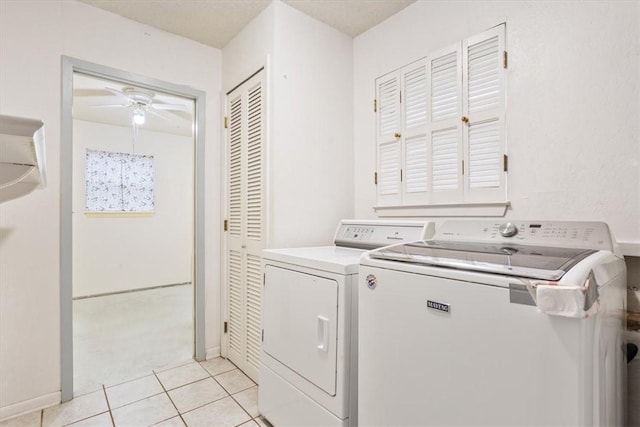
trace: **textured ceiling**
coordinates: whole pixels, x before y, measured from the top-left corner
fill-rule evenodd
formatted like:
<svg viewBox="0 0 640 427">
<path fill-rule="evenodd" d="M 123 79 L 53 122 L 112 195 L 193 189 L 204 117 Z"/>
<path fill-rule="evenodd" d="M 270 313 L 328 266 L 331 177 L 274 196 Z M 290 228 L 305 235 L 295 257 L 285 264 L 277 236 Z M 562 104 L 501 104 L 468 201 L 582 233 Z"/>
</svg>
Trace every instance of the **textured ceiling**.
<svg viewBox="0 0 640 427">
<path fill-rule="evenodd" d="M 243 28 L 270 4 L 270 0 L 79 0 L 85 3 L 114 13 L 129 19 L 221 49 Z M 352 37 L 369 29 L 411 4 L 416 0 L 281 0 L 285 3 Z M 77 75 L 74 78 L 74 118 L 122 126 L 131 126 L 133 109 L 127 106 L 128 101 L 116 93 L 125 89 L 120 83 Z M 184 104 L 186 111 L 157 111 L 151 107 L 146 116 L 145 128 L 157 131 L 190 136 L 192 131 L 193 102 L 158 93 L 153 96 L 153 106 L 165 104 Z"/>
<path fill-rule="evenodd" d="M 182 36 L 219 49 L 223 48 L 239 31 L 268 6 L 271 0 L 136 0 L 129 1 L 114 0 L 79 0 L 85 3 L 114 13 L 132 20 Z M 287 4 L 353 37 L 378 24 L 415 1 L 416 0 L 282 0 Z"/>
</svg>

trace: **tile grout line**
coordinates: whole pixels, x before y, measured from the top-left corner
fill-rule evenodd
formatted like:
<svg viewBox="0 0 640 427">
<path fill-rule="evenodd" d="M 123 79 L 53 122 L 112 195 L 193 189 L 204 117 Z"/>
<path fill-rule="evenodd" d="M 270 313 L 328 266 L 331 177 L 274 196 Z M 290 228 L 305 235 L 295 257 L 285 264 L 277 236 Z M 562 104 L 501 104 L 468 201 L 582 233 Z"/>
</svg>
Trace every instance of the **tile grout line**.
<svg viewBox="0 0 640 427">
<path fill-rule="evenodd" d="M 102 386 L 102 387 L 106 402 L 107 403 L 108 411 L 111 421 L 113 427 L 115 427 L 115 421 L 112 412 L 108 396 L 106 392 L 106 388 L 103 383 Z"/>
<path fill-rule="evenodd" d="M 114 410 L 118 410 L 125 407 L 138 403 L 151 398 L 156 397 L 164 393 L 164 390 L 160 392 L 144 397 L 138 399 L 127 403 L 122 405 L 115 408 L 112 409 Z"/>
<path fill-rule="evenodd" d="M 163 383 L 161 381 L 157 375 L 158 374 L 154 371 L 153 370 L 153 374 L 156 378 L 156 379 L 160 384 L 166 395 L 175 409 L 184 425 L 187 426 L 187 424 L 179 410 L 169 394 Z M 172 416 L 171 418 L 167 418 L 169 419 L 173 418 Z"/>
<path fill-rule="evenodd" d="M 237 425 L 236 427 L 241 426 L 241 425 L 247 423 L 245 422 L 253 421 L 254 417 L 245 409 L 243 405 L 234 398 L 233 395 L 230 394 L 229 396 L 249 417 L 249 420 Z"/>
<path fill-rule="evenodd" d="M 208 370 L 198 362 L 202 368 L 206 370 L 210 375 L 210 376 L 228 395 L 249 417 L 251 422 L 254 419 L 244 407 L 241 403 L 236 400 L 233 396 Z M 246 389 L 240 390 L 235 393 L 239 393 L 258 385 L 252 380 L 247 376 L 254 385 Z M 233 362 L 229 361 L 232 365 L 244 375 L 247 375 L 234 365 Z M 218 375 L 222 375 L 224 373 L 228 372 L 232 372 L 234 369 L 218 374 Z M 238 424 L 239 427 L 242 424 Z M 243 424 L 249 421 L 246 421 Z M 227 360 L 229 359 L 224 359 Z"/>
</svg>

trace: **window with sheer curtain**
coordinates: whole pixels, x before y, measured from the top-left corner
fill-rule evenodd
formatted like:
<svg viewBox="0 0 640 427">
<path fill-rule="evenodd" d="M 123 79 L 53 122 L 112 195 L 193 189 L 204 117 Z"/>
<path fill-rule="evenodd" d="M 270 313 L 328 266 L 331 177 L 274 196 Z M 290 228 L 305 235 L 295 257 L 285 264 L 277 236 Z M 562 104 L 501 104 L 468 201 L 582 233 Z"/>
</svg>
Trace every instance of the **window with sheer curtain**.
<svg viewBox="0 0 640 427">
<path fill-rule="evenodd" d="M 154 212 L 154 181 L 153 156 L 91 150 L 87 150 L 85 175 L 86 181 L 86 212 Z"/>
</svg>

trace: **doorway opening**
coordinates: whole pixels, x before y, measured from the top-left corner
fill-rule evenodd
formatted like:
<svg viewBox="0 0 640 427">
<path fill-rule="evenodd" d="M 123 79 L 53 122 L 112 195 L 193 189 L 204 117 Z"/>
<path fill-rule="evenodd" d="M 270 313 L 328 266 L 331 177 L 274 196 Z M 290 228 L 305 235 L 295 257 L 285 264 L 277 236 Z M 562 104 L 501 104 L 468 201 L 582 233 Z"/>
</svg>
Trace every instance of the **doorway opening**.
<svg viewBox="0 0 640 427">
<path fill-rule="evenodd" d="M 152 370 L 191 359 L 204 360 L 203 206 L 204 162 L 204 94 L 200 91 L 65 57 L 63 61 L 61 246 L 62 388 L 62 401 L 70 400 L 73 396 L 150 374 Z"/>
</svg>

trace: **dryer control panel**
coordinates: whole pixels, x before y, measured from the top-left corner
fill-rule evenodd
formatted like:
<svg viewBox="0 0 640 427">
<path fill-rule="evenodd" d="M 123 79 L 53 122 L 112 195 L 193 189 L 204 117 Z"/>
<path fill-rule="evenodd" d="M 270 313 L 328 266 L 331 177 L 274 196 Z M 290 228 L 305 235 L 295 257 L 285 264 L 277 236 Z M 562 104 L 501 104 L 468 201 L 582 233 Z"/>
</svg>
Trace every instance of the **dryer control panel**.
<svg viewBox="0 0 640 427">
<path fill-rule="evenodd" d="M 340 222 L 335 235 L 334 243 L 338 246 L 369 249 L 373 249 L 393 244 L 407 242 L 422 240 L 426 240 L 432 238 L 435 232 L 435 225 L 433 222 L 397 221 L 360 221 L 344 220 Z"/>
</svg>

